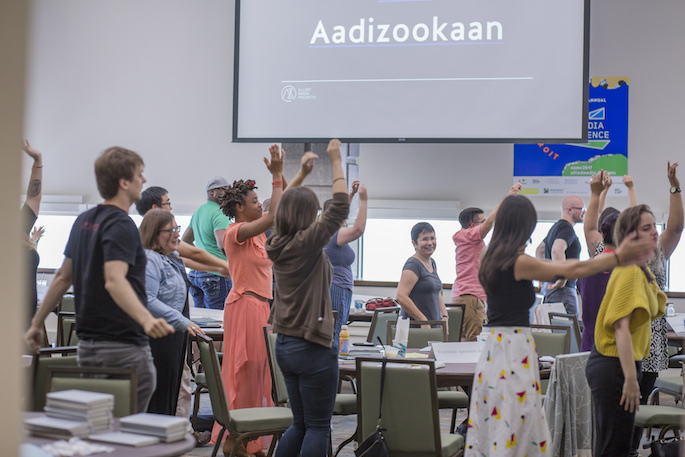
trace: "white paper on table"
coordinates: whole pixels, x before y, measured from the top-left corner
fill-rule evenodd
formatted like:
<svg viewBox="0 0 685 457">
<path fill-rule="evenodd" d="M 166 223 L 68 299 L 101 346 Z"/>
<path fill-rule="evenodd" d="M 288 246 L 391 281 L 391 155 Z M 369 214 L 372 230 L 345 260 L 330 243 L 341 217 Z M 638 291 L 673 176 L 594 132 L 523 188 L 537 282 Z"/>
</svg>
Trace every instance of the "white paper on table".
<svg viewBox="0 0 685 457">
<path fill-rule="evenodd" d="M 432 345 L 432 351 L 436 361 L 447 363 L 477 363 L 485 344 L 484 342 L 434 342 Z"/>
<path fill-rule="evenodd" d="M 685 313 L 677 313 L 672 317 L 666 317 L 667 322 L 672 328 L 677 335 L 681 336 L 685 336 L 685 325 L 684 321 L 685 317 Z"/>
</svg>

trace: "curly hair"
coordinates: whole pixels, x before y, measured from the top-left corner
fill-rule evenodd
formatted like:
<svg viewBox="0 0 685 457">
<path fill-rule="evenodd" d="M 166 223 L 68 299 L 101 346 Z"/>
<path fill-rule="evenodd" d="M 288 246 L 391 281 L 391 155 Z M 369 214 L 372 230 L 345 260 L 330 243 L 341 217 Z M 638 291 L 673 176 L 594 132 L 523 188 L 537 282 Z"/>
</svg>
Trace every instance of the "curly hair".
<svg viewBox="0 0 685 457">
<path fill-rule="evenodd" d="M 254 180 L 249 179 L 247 180 L 242 180 L 234 181 L 233 185 L 216 189 L 217 191 L 217 199 L 223 213 L 231 219 L 235 219 L 235 211 L 236 205 L 245 203 L 245 198 L 250 191 L 257 189 L 257 187 Z"/>
</svg>

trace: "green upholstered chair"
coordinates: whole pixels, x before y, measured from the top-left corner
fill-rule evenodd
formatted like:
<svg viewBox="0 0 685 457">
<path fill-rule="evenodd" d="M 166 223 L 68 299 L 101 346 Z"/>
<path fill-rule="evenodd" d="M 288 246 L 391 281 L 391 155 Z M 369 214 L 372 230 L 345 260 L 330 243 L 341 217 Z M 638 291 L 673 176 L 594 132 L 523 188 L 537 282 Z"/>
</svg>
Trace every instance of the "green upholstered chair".
<svg viewBox="0 0 685 457">
<path fill-rule="evenodd" d="M 137 413 L 137 391 L 137 374 L 135 368 L 76 367 L 69 367 L 49 366 L 47 370 L 47 389 L 45 393 L 66 390 L 75 389 L 93 392 L 112 394 L 114 398 L 114 404 L 113 413 L 114 417 L 122 417 Z M 91 377 L 81 377 L 85 375 Z"/>
<path fill-rule="evenodd" d="M 228 457 L 235 457 L 241 445 L 252 439 L 262 436 L 274 436 L 267 455 L 271 456 L 279 438 L 292 423 L 292 414 L 289 408 L 277 407 L 260 407 L 229 410 L 218 357 L 212 339 L 203 335 L 198 335 L 197 341 L 201 362 L 205 371 L 206 380 L 213 412 L 214 418 L 222 427 L 211 455 L 215 457 L 222 442 L 223 435 L 226 431 L 235 438 L 235 443 Z"/>
<path fill-rule="evenodd" d="M 68 347 L 64 346 L 56 348 L 41 348 L 39 353 L 33 355 L 31 367 L 31 393 L 27 409 L 31 411 L 43 411 L 45 403 L 45 396 L 47 389 L 47 373 L 48 367 L 77 367 L 77 346 Z"/>
<path fill-rule="evenodd" d="M 387 362 L 382 403 L 382 427 L 386 430 L 383 432 L 390 454 L 395 457 L 457 456 L 463 454 L 464 440 L 461 435 L 441 432 L 439 420 L 435 370 L 434 361 L 393 359 Z M 374 431 L 378 422 L 381 374 L 382 365 L 380 359 L 356 358 L 356 370 L 358 382 L 358 442 L 362 441 Z"/>
<path fill-rule="evenodd" d="M 265 326 L 263 328 L 268 358 L 272 382 L 272 398 L 276 406 L 288 406 L 288 395 L 287 390 L 282 372 L 276 360 L 275 350 L 277 334 L 272 332 L 271 326 Z M 335 399 L 334 410 L 333 415 L 352 415 L 357 413 L 357 396 L 353 394 L 338 393 Z M 336 450 L 335 455 L 339 453 L 342 448 L 354 440 L 356 434 L 353 435 L 341 443 Z"/>
<path fill-rule="evenodd" d="M 447 324 L 443 321 L 432 321 L 428 320 L 424 321 L 415 320 L 411 320 L 407 343 L 407 348 L 421 349 L 427 346 L 429 341 L 434 341 L 447 342 Z M 391 345 L 394 338 L 397 322 L 387 322 L 387 340 Z M 438 326 L 429 328 L 411 327 L 415 325 L 425 325 Z"/>
<path fill-rule="evenodd" d="M 448 342 L 460 342 L 463 331 L 463 326 L 465 310 L 465 304 L 451 303 L 453 304 L 446 304 L 446 308 L 448 317 Z"/>
<path fill-rule="evenodd" d="M 400 307 L 389 307 L 387 308 L 379 308 L 374 311 L 369 329 L 369 332 L 367 336 L 367 342 L 377 344 L 379 337 L 383 344 L 388 344 L 387 339 L 387 323 L 393 321 L 397 321 L 400 309 Z"/>
</svg>

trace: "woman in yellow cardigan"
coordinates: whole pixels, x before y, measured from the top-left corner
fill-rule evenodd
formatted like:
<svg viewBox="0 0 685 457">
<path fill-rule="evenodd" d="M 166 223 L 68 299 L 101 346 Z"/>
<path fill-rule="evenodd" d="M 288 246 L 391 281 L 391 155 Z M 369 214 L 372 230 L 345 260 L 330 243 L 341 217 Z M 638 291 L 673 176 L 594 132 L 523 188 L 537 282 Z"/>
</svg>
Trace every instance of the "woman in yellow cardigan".
<svg viewBox="0 0 685 457">
<path fill-rule="evenodd" d="M 634 265 L 615 268 L 609 281 L 597 318 L 595 330 L 595 342 L 586 367 L 586 377 L 591 388 L 595 409 L 596 442 L 594 452 L 594 457 L 629 455 L 636 411 L 639 407 L 640 397 L 639 378 L 641 374 L 641 360 L 648 355 L 650 347 L 650 322 L 664 313 L 666 296 L 659 288 L 652 273 L 646 265 L 650 256 Z M 639 205 L 624 210 L 617 220 L 614 238 L 618 244 L 631 232 L 636 231 L 639 237 L 648 237 L 653 240 L 655 248 L 658 238 L 654 216 L 647 205 Z"/>
</svg>

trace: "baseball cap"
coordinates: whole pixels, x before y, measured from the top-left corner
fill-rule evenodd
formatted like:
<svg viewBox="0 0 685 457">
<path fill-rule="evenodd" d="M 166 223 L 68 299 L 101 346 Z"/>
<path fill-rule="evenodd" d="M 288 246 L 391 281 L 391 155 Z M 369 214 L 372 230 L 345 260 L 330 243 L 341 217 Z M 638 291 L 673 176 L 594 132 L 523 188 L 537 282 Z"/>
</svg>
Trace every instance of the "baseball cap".
<svg viewBox="0 0 685 457">
<path fill-rule="evenodd" d="M 209 180 L 206 187 L 206 191 L 210 191 L 210 190 L 222 187 L 228 187 L 229 185 L 228 181 L 223 177 L 219 176 L 215 176 Z"/>
</svg>

